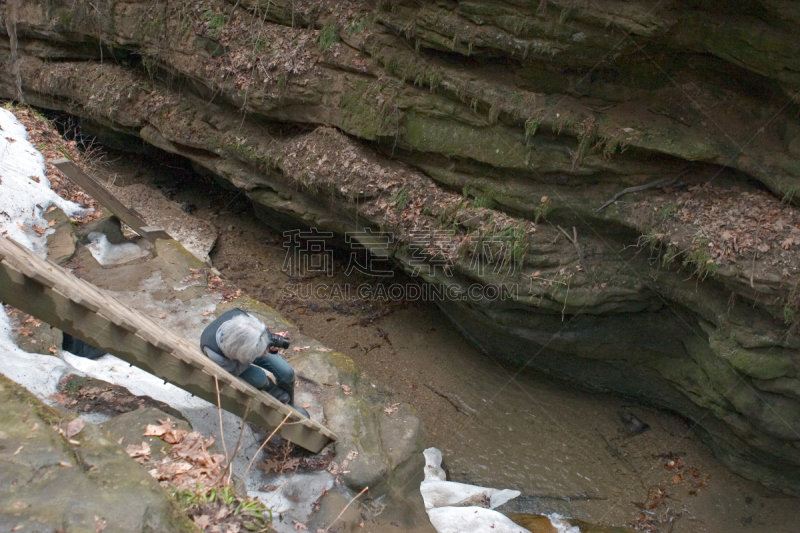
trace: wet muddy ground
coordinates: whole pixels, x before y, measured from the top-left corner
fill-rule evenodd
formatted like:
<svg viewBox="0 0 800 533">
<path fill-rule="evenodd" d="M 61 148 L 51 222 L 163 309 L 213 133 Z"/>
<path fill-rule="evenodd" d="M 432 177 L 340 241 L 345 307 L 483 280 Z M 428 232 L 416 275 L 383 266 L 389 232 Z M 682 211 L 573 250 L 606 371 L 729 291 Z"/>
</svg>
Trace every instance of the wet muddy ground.
<svg viewBox="0 0 800 533">
<path fill-rule="evenodd" d="M 577 390 L 568 384 L 550 382 L 530 373 L 523 373 L 471 347 L 434 303 L 330 298 L 333 287 L 376 286 L 383 279 L 346 271 L 352 260 L 348 248 L 334 252 L 331 271 L 287 268 L 290 238 L 258 221 L 244 195 L 226 191 L 194 173 L 182 161 L 109 152 L 104 174 L 118 186 L 146 184 L 155 195 L 218 227 L 219 237 L 211 255 L 213 265 L 245 292 L 277 308 L 302 331 L 352 358 L 365 376 L 389 386 L 415 407 L 426 424 L 429 445 L 442 449 L 451 480 L 522 491 L 522 495 L 507 509 L 522 512 L 557 512 L 600 524 L 633 525 L 648 531 L 722 533 L 759 531 L 794 532 L 800 517 L 800 501 L 767 490 L 728 471 L 695 436 L 685 420 L 661 410 L 640 406 L 620 397 Z M 414 283 L 396 270 L 389 282 Z M 650 428 L 636 435 L 629 428 L 642 421 Z"/>
</svg>

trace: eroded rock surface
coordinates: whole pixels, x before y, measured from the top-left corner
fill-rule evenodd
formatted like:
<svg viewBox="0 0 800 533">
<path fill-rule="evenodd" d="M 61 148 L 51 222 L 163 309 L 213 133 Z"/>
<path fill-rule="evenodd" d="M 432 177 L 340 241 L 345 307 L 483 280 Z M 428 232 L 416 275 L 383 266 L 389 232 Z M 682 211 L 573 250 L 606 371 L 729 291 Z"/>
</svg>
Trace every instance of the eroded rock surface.
<svg viewBox="0 0 800 533">
<path fill-rule="evenodd" d="M 156 481 L 127 455 L 122 447 L 112 441 L 94 425 L 86 423 L 79 433 L 68 439 L 53 429 L 69 422 L 64 415 L 44 405 L 21 387 L 0 375 L 0 396 L 3 406 L 0 424 L 0 458 L 4 465 L 0 472 L 0 528 L 5 531 L 60 531 L 91 532 L 103 530 L 138 533 L 144 531 L 193 531 L 193 526 L 176 507 Z"/>
<path fill-rule="evenodd" d="M 6 33 L 0 55 L 11 66 L 0 75 L 0 94 L 77 115 L 115 133 L 115 139 L 136 138 L 182 156 L 247 194 L 274 221 L 278 216 L 342 234 L 358 230 L 362 244 L 388 256 L 432 284 L 461 293 L 473 284 L 503 287 L 507 299 L 449 301 L 443 307 L 471 337 L 511 362 L 600 389 L 614 390 L 674 409 L 690 418 L 720 456 L 741 474 L 785 490 L 800 491 L 800 340 L 794 333 L 800 308 L 800 227 L 797 209 L 800 160 L 798 9 L 793 1 L 769 0 L 720 3 L 664 1 L 418 2 L 236 2 L 176 3 L 139 1 L 80 5 L 20 0 L 0 7 Z M 636 188 L 601 210 L 597 209 L 630 186 Z M 392 235 L 386 247 L 379 232 Z"/>
</svg>

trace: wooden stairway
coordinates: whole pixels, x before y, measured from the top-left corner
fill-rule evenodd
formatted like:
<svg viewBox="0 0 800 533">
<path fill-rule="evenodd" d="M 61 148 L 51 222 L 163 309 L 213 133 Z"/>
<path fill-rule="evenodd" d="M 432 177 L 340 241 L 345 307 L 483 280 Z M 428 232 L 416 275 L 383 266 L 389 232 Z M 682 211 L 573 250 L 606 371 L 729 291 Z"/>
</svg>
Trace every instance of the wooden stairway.
<svg viewBox="0 0 800 533">
<path fill-rule="evenodd" d="M 190 342 L 141 313 L 130 308 L 93 285 L 76 277 L 56 264 L 42 259 L 13 240 L 0 236 L 0 300 L 159 377 L 213 404 L 217 404 L 217 383 L 219 390 L 219 401 L 222 408 L 243 417 L 247 411 L 247 420 L 269 430 L 275 429 L 288 414 L 289 418 L 277 434 L 307 450 L 316 453 L 337 436 L 319 423 L 304 417 L 288 406 L 226 372 L 203 354 L 196 342 Z"/>
</svg>

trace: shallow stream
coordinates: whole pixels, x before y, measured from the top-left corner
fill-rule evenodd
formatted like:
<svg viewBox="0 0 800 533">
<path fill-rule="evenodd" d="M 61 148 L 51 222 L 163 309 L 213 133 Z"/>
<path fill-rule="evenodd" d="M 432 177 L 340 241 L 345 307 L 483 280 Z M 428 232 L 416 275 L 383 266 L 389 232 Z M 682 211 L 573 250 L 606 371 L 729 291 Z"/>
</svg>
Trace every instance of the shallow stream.
<svg viewBox="0 0 800 533">
<path fill-rule="evenodd" d="M 159 198 L 161 193 L 199 218 L 213 223 L 220 234 L 211 256 L 214 266 L 251 296 L 276 307 L 302 331 L 354 359 L 364 376 L 390 387 L 418 410 L 426 425 L 429 445 L 441 448 L 450 479 L 480 485 L 521 490 L 522 496 L 505 507 L 508 511 L 558 513 L 605 525 L 636 525 L 645 530 L 671 532 L 794 532 L 800 522 L 800 500 L 771 492 L 730 472 L 692 432 L 687 422 L 674 414 L 634 403 L 614 395 L 588 392 L 563 383 L 554 383 L 530 372 L 521 372 L 472 347 L 434 304 L 417 302 L 380 302 L 300 297 L 315 287 L 326 292 L 334 285 L 376 283 L 377 278 L 344 273 L 350 257 L 336 253 L 331 276 L 318 272 L 291 278 L 284 269 L 287 251 L 285 237 L 258 221 L 244 196 L 219 189 L 175 159 L 111 153 L 105 172 L 118 188 L 143 183 Z M 631 434 L 620 419 L 634 416 L 650 427 L 641 434 Z"/>
</svg>

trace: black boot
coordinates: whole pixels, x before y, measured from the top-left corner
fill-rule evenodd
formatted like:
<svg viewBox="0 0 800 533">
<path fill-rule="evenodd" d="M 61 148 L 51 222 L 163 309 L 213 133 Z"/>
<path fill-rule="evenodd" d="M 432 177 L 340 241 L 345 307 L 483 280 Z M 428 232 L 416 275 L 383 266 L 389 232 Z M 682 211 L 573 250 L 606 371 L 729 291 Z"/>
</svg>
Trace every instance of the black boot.
<svg viewBox="0 0 800 533">
<path fill-rule="evenodd" d="M 296 404 L 295 405 L 294 390 L 293 386 L 289 392 L 289 398 L 288 405 L 300 413 L 307 418 L 310 418 L 308 412 L 302 407 Z"/>
<path fill-rule="evenodd" d="M 291 395 L 281 387 L 275 384 L 266 386 L 263 390 L 275 398 L 282 403 L 286 404 L 291 401 Z"/>
</svg>

